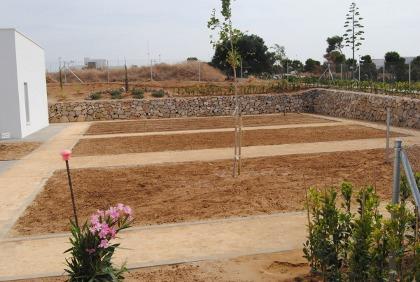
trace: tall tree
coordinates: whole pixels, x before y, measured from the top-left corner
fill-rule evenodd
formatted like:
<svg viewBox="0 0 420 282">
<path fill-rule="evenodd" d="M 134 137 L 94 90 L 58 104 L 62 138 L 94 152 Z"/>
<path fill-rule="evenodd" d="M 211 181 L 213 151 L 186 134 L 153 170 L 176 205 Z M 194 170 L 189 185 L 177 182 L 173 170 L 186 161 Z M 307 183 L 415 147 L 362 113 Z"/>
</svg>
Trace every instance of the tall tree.
<svg viewBox="0 0 420 282">
<path fill-rule="evenodd" d="M 355 59 L 355 52 L 359 51 L 362 43 L 365 39 L 363 36 L 364 32 L 363 30 L 364 26 L 361 23 L 363 19 L 360 15 L 359 9 L 354 1 L 350 6 L 349 11 L 346 15 L 346 19 L 344 27 L 346 28 L 346 32 L 343 36 L 345 41 L 345 46 L 351 48 L 352 52 L 352 56 L 353 62 Z"/>
<path fill-rule="evenodd" d="M 284 66 L 283 61 L 288 58 L 287 57 L 285 49 L 285 47 L 278 44 L 273 44 L 275 45 L 271 47 L 274 58 L 274 64 L 273 68 L 275 72 L 279 72 L 283 70 L 284 72 Z"/>
<path fill-rule="evenodd" d="M 377 70 L 376 66 L 373 62 L 370 55 L 366 55 L 361 57 L 361 66 L 360 64 L 361 72 L 361 79 L 364 80 L 376 80 L 377 76 Z"/>
<path fill-rule="evenodd" d="M 339 65 L 344 63 L 346 59 L 344 54 L 342 53 L 343 43 L 343 37 L 337 36 L 327 37 L 327 42 L 328 46 L 326 50 L 326 55 L 325 53 L 324 58 L 327 60 L 328 64 L 332 65 L 334 70 L 337 72 L 338 71 L 338 67 Z"/>
<path fill-rule="evenodd" d="M 270 52 L 263 39 L 256 35 L 241 34 L 237 42 L 237 50 L 240 57 L 243 68 L 246 69 L 249 74 L 259 75 L 263 73 L 272 73 L 275 60 L 275 53 Z M 217 45 L 212 61 L 212 65 L 232 75 L 232 69 L 226 59 L 228 55 L 230 43 L 227 41 Z"/>
<path fill-rule="evenodd" d="M 232 7 L 231 9 L 232 0 L 221 0 L 221 20 L 216 15 L 216 11 L 214 8 L 208 23 L 208 28 L 213 31 L 218 31 L 218 37 L 215 41 L 211 35 L 211 42 L 215 48 L 224 42 L 229 42 L 229 49 L 227 57 L 227 61 L 232 69 L 234 80 L 235 109 L 234 113 L 235 119 L 235 142 L 234 155 L 233 176 L 236 177 L 241 173 L 241 152 L 242 118 L 241 107 L 237 89 L 237 72 L 236 70 L 239 64 L 240 57 L 238 52 L 237 45 L 241 32 L 233 27 L 232 18 Z"/>
<path fill-rule="evenodd" d="M 412 81 L 420 81 L 420 56 L 416 56 L 411 63 L 411 77 Z"/>
<path fill-rule="evenodd" d="M 387 52 L 385 55 L 385 69 L 392 75 L 392 79 L 397 81 L 401 81 L 408 80 L 408 67 L 405 63 L 405 58 L 401 57 L 398 52 L 392 51 L 391 52 Z"/>
<path fill-rule="evenodd" d="M 305 72 L 318 73 L 320 72 L 321 66 L 320 62 L 310 58 L 308 59 L 307 59 L 304 66 L 304 70 Z"/>
</svg>

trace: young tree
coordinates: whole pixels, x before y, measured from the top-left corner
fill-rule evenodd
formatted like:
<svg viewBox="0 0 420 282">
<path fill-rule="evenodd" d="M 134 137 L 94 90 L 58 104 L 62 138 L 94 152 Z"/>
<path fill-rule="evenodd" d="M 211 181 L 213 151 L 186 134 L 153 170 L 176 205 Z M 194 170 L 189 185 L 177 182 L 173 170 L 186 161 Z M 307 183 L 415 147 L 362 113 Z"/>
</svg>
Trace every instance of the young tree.
<svg viewBox="0 0 420 282">
<path fill-rule="evenodd" d="M 208 22 L 208 28 L 213 31 L 218 31 L 218 37 L 215 41 L 211 35 L 211 42 L 214 48 L 216 48 L 224 42 L 229 42 L 229 50 L 227 56 L 227 63 L 231 66 L 233 74 L 233 79 L 235 98 L 235 109 L 234 113 L 235 119 L 235 141 L 234 156 L 233 177 L 240 175 L 241 167 L 241 142 L 242 120 L 241 106 L 237 89 L 237 68 L 239 64 L 240 58 L 237 46 L 241 33 L 239 30 L 233 27 L 232 18 L 232 11 L 231 6 L 232 0 L 221 0 L 221 20 L 216 15 L 216 10 L 213 9 L 211 17 Z"/>
<path fill-rule="evenodd" d="M 310 58 L 308 59 L 307 59 L 304 66 L 304 70 L 305 72 L 318 73 L 320 72 L 321 66 L 320 62 Z"/>
<path fill-rule="evenodd" d="M 361 66 L 360 64 L 361 72 L 361 79 L 364 80 L 376 80 L 377 76 L 377 70 L 376 66 L 373 62 L 370 55 L 366 55 L 361 57 Z"/>
<path fill-rule="evenodd" d="M 408 76 L 408 67 L 405 63 L 405 58 L 401 57 L 398 52 L 393 51 L 391 52 L 387 52 L 385 56 L 385 67 L 387 71 L 391 74 L 394 80 L 399 81 L 407 80 Z"/>
<path fill-rule="evenodd" d="M 355 52 L 360 50 L 360 47 L 365 39 L 363 36 L 364 32 L 363 30 L 364 26 L 360 22 L 364 19 L 360 15 L 359 9 L 354 1 L 350 6 L 348 15 L 346 13 L 346 19 L 344 27 L 346 28 L 346 33 L 343 35 L 346 47 L 350 47 L 352 51 L 352 57 L 353 63 L 355 60 Z"/>
</svg>

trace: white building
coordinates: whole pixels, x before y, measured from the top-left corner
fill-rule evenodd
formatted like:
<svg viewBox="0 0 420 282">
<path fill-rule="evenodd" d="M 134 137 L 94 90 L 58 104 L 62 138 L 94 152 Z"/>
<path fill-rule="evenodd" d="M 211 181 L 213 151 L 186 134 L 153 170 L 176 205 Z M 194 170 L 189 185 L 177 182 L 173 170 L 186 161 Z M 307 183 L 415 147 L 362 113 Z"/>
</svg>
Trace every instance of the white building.
<svg viewBox="0 0 420 282">
<path fill-rule="evenodd" d="M 45 72 L 45 61 L 44 50 L 30 39 L 14 29 L 0 29 L 0 139 L 7 139 L 11 138 L 16 139 L 22 138 L 43 128 L 48 126 L 48 105 Z"/>
<path fill-rule="evenodd" d="M 105 59 L 94 59 L 87 57 L 84 58 L 84 63 L 86 67 L 90 68 L 99 69 L 103 69 L 107 67 L 107 60 Z"/>
</svg>

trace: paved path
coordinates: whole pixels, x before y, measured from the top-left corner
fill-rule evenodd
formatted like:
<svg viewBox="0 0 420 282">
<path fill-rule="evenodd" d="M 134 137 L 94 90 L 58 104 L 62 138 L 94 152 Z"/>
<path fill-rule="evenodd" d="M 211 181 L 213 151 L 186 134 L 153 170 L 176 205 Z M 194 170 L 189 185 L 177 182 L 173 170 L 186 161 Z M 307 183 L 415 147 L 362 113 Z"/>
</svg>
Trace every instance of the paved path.
<svg viewBox="0 0 420 282">
<path fill-rule="evenodd" d="M 118 250 L 117 257 L 120 262 L 128 257 L 129 267 L 149 266 L 179 262 L 184 262 L 215 258 L 231 257 L 249 254 L 262 253 L 300 248 L 305 236 L 305 213 L 287 213 L 241 218 L 169 225 L 153 226 L 146 228 L 135 228 L 123 234 L 123 247 L 129 248 Z M 62 148 L 71 148 L 80 139 L 91 123 L 72 123 L 64 130 L 46 142 L 35 151 L 13 165 L 0 175 L 0 190 L 2 194 L 0 201 L 0 279 L 19 278 L 62 274 L 64 256 L 61 252 L 67 248 L 67 234 L 43 237 L 7 238 L 6 235 L 16 220 L 39 192 L 54 170 L 65 167 L 58 154 Z M 231 148 L 181 152 L 165 152 L 72 158 L 72 167 L 118 166 L 123 165 L 144 165 L 154 163 L 203 160 L 230 159 L 233 153 Z M 375 139 L 266 146 L 247 147 L 243 149 L 244 157 L 254 157 L 280 155 L 385 148 L 385 139 Z M 403 139 L 405 144 L 420 144 L 420 131 L 393 128 L 393 131 L 412 135 Z M 336 122 L 356 124 L 384 129 L 383 125 L 326 117 Z"/>
<path fill-rule="evenodd" d="M 167 225 L 153 226 L 142 228 L 134 228 L 122 234 L 122 248 L 116 252 L 116 263 L 121 263 L 127 260 L 129 268 L 133 268 L 212 259 L 216 259 L 263 253 L 286 251 L 301 248 L 306 235 L 305 229 L 306 219 L 305 213 L 293 213 L 257 216 L 242 218 L 234 218 L 201 222 Z M 65 256 L 63 252 L 68 246 L 68 235 L 60 235 L 34 239 L 27 238 L 4 241 L 0 241 L 0 248 L 5 255 L 0 255 L 0 281 L 9 279 L 53 276 L 63 274 Z"/>
</svg>

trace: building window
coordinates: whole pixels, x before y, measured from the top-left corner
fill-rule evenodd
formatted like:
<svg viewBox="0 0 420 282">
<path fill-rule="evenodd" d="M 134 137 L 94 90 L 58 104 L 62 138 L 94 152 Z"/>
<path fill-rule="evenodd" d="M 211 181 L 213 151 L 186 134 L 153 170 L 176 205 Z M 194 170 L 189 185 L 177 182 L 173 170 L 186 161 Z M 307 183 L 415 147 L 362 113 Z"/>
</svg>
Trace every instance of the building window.
<svg viewBox="0 0 420 282">
<path fill-rule="evenodd" d="M 30 123 L 30 116 L 29 99 L 28 88 L 28 84 L 26 81 L 24 84 L 24 98 L 25 106 L 26 120 L 26 124 L 29 125 Z"/>
</svg>

